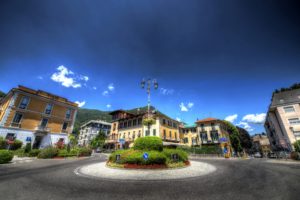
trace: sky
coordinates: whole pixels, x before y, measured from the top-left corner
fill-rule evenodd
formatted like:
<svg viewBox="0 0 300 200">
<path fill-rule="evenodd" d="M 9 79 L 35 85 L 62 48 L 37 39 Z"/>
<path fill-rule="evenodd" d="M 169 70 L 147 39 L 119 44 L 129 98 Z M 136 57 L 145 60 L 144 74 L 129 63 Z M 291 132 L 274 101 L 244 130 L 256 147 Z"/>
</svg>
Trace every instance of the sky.
<svg viewBox="0 0 300 200">
<path fill-rule="evenodd" d="M 107 1 L 77 0 L 26 1 L 2 0 L 0 6 L 0 90 L 6 92 L 15 87 L 22 85 L 35 89 L 40 89 L 62 96 L 79 103 L 81 107 L 110 111 L 117 109 L 130 109 L 147 105 L 147 91 L 140 88 L 141 79 L 156 79 L 160 88 L 151 90 L 151 104 L 161 111 L 173 118 L 191 124 L 198 119 L 213 117 L 227 120 L 246 129 L 252 134 L 264 132 L 263 124 L 273 91 L 277 88 L 286 87 L 300 81 L 300 8 L 298 1 L 224 0 L 163 0 L 128 0 L 124 1 L 114 0 Z"/>
</svg>

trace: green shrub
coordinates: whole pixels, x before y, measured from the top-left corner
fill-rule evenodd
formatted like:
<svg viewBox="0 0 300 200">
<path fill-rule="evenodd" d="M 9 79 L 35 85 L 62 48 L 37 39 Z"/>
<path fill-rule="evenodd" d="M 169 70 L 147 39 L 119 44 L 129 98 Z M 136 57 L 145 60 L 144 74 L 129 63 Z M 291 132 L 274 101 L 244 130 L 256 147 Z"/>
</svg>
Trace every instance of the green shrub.
<svg viewBox="0 0 300 200">
<path fill-rule="evenodd" d="M 32 148 L 31 143 L 26 143 L 25 148 L 25 153 L 29 153 L 30 152 Z"/>
<path fill-rule="evenodd" d="M 166 157 L 167 157 L 168 161 L 169 162 L 173 162 L 172 158 L 172 154 L 177 154 L 178 156 L 178 160 L 179 162 L 183 162 L 188 161 L 188 155 L 184 150 L 180 149 L 164 149 L 163 152 Z"/>
<path fill-rule="evenodd" d="M 14 151 L 13 152 L 15 156 L 22 157 L 27 157 L 28 155 L 28 153 L 26 153 L 24 148 L 19 148 L 21 149 L 18 149 Z"/>
<path fill-rule="evenodd" d="M 300 140 L 296 140 L 298 141 L 294 142 L 294 144 L 293 144 L 296 152 L 300 152 Z"/>
<path fill-rule="evenodd" d="M 164 153 L 156 151 L 151 151 L 146 153 L 150 154 L 149 155 L 148 159 L 146 160 L 143 159 L 143 164 L 166 164 L 167 158 Z"/>
<path fill-rule="evenodd" d="M 58 156 L 61 157 L 68 157 L 69 155 L 68 151 L 66 149 L 62 149 L 58 151 Z"/>
<path fill-rule="evenodd" d="M 79 156 L 90 156 L 92 153 L 92 149 L 86 147 L 82 147 L 80 148 L 79 149 Z"/>
<path fill-rule="evenodd" d="M 6 140 L 2 137 L 0 137 L 0 149 L 6 149 Z"/>
<path fill-rule="evenodd" d="M 109 161 L 114 162 L 116 162 L 116 155 L 118 155 L 118 153 L 121 157 L 121 159 L 127 156 L 125 155 L 129 153 L 134 150 L 130 149 L 126 149 L 128 150 L 117 150 L 110 155 L 109 157 Z"/>
<path fill-rule="evenodd" d="M 10 145 L 10 150 L 16 150 L 21 148 L 23 143 L 22 141 L 15 139 L 17 140 L 13 140 L 15 141 Z"/>
<path fill-rule="evenodd" d="M 146 136 L 148 137 L 143 137 L 139 138 L 134 141 L 134 149 L 136 150 L 153 151 L 151 150 L 162 151 L 163 149 L 163 143 L 161 138 L 154 136 Z"/>
<path fill-rule="evenodd" d="M 5 150 L 0 150 L 0 164 L 9 163 L 13 158 L 13 153 L 11 151 Z"/>
<path fill-rule="evenodd" d="M 37 157 L 38 155 L 41 151 L 42 150 L 36 149 L 32 149 L 28 154 L 29 157 Z"/>
<path fill-rule="evenodd" d="M 186 147 L 188 146 L 177 147 L 177 149 L 179 149 L 183 150 L 188 153 L 203 154 L 222 154 L 222 151 L 220 147 L 216 145 L 212 145 L 214 146 L 210 146 L 194 147 Z"/>
<path fill-rule="evenodd" d="M 142 164 L 144 160 L 143 157 L 143 152 L 139 151 L 129 151 L 130 153 L 125 154 L 121 155 L 121 161 L 120 163 L 126 164 L 124 163 L 131 164 Z"/>
<path fill-rule="evenodd" d="M 47 158 L 52 158 L 56 156 L 57 156 L 58 152 L 58 149 L 56 148 L 51 147 L 47 147 L 47 148 L 41 150 L 39 154 L 38 153 L 38 158 L 46 159 Z"/>
</svg>

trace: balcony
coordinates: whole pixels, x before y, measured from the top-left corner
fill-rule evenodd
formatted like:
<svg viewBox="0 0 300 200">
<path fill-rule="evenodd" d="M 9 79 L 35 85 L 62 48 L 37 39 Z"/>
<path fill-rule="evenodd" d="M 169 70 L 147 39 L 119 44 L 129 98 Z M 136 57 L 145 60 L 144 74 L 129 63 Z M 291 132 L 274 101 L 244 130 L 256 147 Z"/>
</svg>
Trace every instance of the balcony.
<svg viewBox="0 0 300 200">
<path fill-rule="evenodd" d="M 17 128 L 21 128 L 21 123 L 17 123 L 13 122 L 11 123 L 11 127 Z"/>
<path fill-rule="evenodd" d="M 34 129 L 38 132 L 42 132 L 47 133 L 51 131 L 52 130 L 48 127 L 42 126 L 38 126 Z"/>
</svg>

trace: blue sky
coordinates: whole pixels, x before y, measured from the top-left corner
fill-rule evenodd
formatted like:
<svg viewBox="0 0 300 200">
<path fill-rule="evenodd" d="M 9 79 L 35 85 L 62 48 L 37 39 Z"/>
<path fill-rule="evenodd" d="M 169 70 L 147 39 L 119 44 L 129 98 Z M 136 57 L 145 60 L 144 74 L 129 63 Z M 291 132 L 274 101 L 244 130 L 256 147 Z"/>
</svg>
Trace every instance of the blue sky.
<svg viewBox="0 0 300 200">
<path fill-rule="evenodd" d="M 0 68 L 1 72 L 0 89 L 5 92 L 19 84 L 36 89 L 41 89 L 66 97 L 72 101 L 85 102 L 82 108 L 91 108 L 103 110 L 128 109 L 146 105 L 147 101 L 146 91 L 141 89 L 139 84 L 142 78 L 156 78 L 159 84 L 159 89 L 152 92 L 152 104 L 163 112 L 174 118 L 178 118 L 191 124 L 198 118 L 213 117 L 230 120 L 249 130 L 252 134 L 264 131 L 262 124 L 274 89 L 289 86 L 299 81 L 300 63 L 300 29 L 299 4 L 293 2 L 271 1 L 273 3 L 257 1 L 188 1 L 127 1 L 0 1 Z"/>
</svg>

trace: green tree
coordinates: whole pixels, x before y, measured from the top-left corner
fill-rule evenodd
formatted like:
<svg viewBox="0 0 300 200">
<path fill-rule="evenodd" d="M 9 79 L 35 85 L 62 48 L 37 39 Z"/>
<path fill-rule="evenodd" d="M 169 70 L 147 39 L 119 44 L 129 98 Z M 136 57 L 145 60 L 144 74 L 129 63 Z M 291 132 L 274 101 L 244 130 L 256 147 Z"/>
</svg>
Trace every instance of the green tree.
<svg viewBox="0 0 300 200">
<path fill-rule="evenodd" d="M 249 151 L 250 151 L 252 147 L 252 143 L 251 138 L 248 132 L 248 131 L 243 128 L 237 126 L 236 128 L 238 129 L 240 142 L 243 149 L 245 149 L 245 151 L 249 153 Z"/>
<path fill-rule="evenodd" d="M 0 91 L 0 99 L 6 96 L 6 94 L 4 92 Z"/>
<path fill-rule="evenodd" d="M 70 134 L 69 137 L 69 142 L 72 147 L 77 145 L 77 139 L 75 135 L 74 134 Z"/>
<path fill-rule="evenodd" d="M 100 130 L 96 137 L 91 140 L 91 147 L 94 149 L 99 148 L 103 148 L 104 144 L 105 144 L 106 134 L 105 135 L 104 131 Z"/>
<path fill-rule="evenodd" d="M 243 149 L 242 148 L 240 140 L 239 133 L 238 129 L 231 123 L 227 121 L 223 120 L 225 121 L 223 121 L 227 131 L 228 131 L 230 138 L 231 144 L 235 152 L 242 152 Z"/>
<path fill-rule="evenodd" d="M 295 150 L 295 151 L 300 153 L 300 140 L 296 140 L 298 141 L 294 142 L 294 145 L 293 143 Z"/>
</svg>

